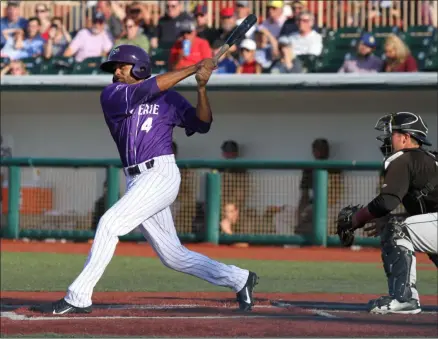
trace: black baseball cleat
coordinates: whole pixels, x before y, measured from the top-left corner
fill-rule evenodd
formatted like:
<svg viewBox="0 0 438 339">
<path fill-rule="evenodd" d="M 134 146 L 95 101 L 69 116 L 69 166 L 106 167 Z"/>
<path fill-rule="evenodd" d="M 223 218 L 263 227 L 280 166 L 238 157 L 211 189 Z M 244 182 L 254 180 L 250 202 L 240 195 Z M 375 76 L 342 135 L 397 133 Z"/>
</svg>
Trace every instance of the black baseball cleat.
<svg viewBox="0 0 438 339">
<path fill-rule="evenodd" d="M 52 303 L 31 306 L 29 309 L 31 311 L 49 314 L 61 315 L 70 314 L 77 314 L 92 313 L 92 308 L 91 306 L 83 308 L 77 307 L 69 304 L 64 298 Z"/>
<path fill-rule="evenodd" d="M 249 272 L 249 275 L 246 283 L 244 287 L 237 294 L 237 300 L 239 303 L 239 309 L 242 311 L 251 311 L 254 304 L 253 296 L 252 296 L 254 288 L 258 283 L 258 281 L 259 277 L 253 272 Z"/>
</svg>

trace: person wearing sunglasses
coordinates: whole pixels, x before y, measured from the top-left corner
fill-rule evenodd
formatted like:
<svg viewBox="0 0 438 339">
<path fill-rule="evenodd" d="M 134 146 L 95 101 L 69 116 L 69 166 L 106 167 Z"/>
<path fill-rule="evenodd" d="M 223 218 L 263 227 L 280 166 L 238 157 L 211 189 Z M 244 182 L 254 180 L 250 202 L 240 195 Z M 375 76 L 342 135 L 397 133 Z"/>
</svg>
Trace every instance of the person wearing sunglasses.
<svg viewBox="0 0 438 339">
<path fill-rule="evenodd" d="M 207 40 L 202 39 L 197 36 L 195 23 L 192 19 L 181 23 L 180 28 L 181 33 L 178 39 L 172 47 L 171 50 L 169 60 L 169 68 L 172 70 L 176 70 L 193 65 L 204 59 L 212 57 L 212 51 Z"/>
<path fill-rule="evenodd" d="M 294 49 L 296 55 L 313 55 L 318 56 L 322 53 L 323 45 L 322 36 L 317 32 L 313 29 L 315 20 L 314 16 L 311 12 L 307 11 L 302 11 L 297 19 L 298 27 L 298 32 L 292 33 L 289 38 Z"/>
<path fill-rule="evenodd" d="M 124 33 L 120 39 L 116 40 L 115 45 L 116 46 L 128 44 L 137 46 L 143 49 L 149 53 L 150 49 L 150 45 L 149 40 L 146 35 L 142 33 L 139 26 L 134 19 L 130 17 L 126 17 L 123 21 L 124 27 Z"/>
<path fill-rule="evenodd" d="M 50 12 L 48 6 L 44 3 L 38 3 L 35 8 L 35 16 L 39 19 L 41 24 L 40 29 L 40 33 L 42 38 L 46 41 L 49 39 L 49 31 L 51 27 L 51 25 Z"/>
</svg>

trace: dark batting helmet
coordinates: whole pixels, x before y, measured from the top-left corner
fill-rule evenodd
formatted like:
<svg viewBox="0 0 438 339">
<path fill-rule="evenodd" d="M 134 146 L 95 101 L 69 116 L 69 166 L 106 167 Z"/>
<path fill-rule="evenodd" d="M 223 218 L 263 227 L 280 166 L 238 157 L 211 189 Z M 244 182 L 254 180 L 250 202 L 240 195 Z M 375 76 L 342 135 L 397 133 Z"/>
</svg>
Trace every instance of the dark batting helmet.
<svg viewBox="0 0 438 339">
<path fill-rule="evenodd" d="M 384 143 L 381 147 L 382 152 L 386 157 L 392 153 L 391 138 L 393 132 L 396 132 L 408 134 L 413 138 L 421 145 L 432 146 L 431 142 L 427 138 L 428 130 L 427 126 L 422 120 L 421 116 L 408 112 L 400 112 L 392 114 L 386 115 L 378 120 L 376 124 L 375 129 L 383 132 L 384 134 L 376 138 Z"/>
<path fill-rule="evenodd" d="M 113 74 L 115 70 L 115 66 L 118 64 L 129 64 L 133 65 L 132 72 L 131 70 L 133 76 L 138 79 L 145 79 L 151 77 L 151 63 L 150 58 L 147 52 L 141 48 L 133 45 L 121 45 L 112 49 L 106 61 L 101 64 L 100 69 L 105 72 Z"/>
</svg>

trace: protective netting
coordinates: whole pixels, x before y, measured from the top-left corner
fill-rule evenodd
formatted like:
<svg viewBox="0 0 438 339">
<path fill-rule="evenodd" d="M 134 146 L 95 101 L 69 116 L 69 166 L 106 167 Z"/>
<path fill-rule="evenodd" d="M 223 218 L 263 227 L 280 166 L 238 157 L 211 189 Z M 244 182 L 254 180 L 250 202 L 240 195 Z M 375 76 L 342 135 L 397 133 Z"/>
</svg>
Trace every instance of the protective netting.
<svg viewBox="0 0 438 339">
<path fill-rule="evenodd" d="M 105 170 L 94 168 L 37 168 L 21 168 L 20 214 L 20 229 L 59 230 L 89 230 L 95 227 L 97 215 L 104 213 L 104 190 L 103 183 L 105 179 Z"/>
<path fill-rule="evenodd" d="M 311 234 L 313 229 L 312 173 L 308 170 L 269 170 L 231 171 L 221 172 L 221 224 L 217 226 L 226 234 L 230 228 L 233 234 L 276 234 L 280 235 Z M 106 171 L 102 168 L 21 168 L 20 229 L 61 230 L 92 230 L 96 228 L 99 219 L 106 210 Z M 365 204 L 378 194 L 382 179 L 378 172 L 349 171 L 341 173 L 333 171 L 329 172 L 328 192 L 328 234 L 333 235 L 336 231 L 336 218 L 340 209 L 349 204 Z M 204 232 L 206 218 L 205 171 L 193 169 L 181 169 L 181 187 L 177 198 L 171 208 L 177 232 L 181 234 Z M 7 212 L 7 168 L 3 168 L 2 207 L 2 226 L 6 226 Z M 120 170 L 119 198 L 124 194 L 126 185 L 124 173 Z M 400 206 L 394 213 L 403 213 L 404 209 Z M 357 236 L 366 236 L 363 231 L 359 230 Z"/>
<path fill-rule="evenodd" d="M 222 174 L 222 232 L 227 233 L 225 225 L 231 225 L 231 233 L 236 234 L 268 234 L 289 235 L 298 234 L 303 235 L 313 233 L 313 212 L 312 175 L 311 171 L 256 170 L 242 173 L 234 173 L 226 172 Z M 328 215 L 327 226 L 329 235 L 334 235 L 336 231 L 336 218 L 340 209 L 349 204 L 366 204 L 378 194 L 381 178 L 378 172 L 362 172 L 356 171 L 346 172 L 330 171 L 328 179 Z M 357 236 L 366 236 L 362 229 L 357 232 Z M 402 212 L 404 208 L 400 207 L 394 212 L 398 213 Z"/>
</svg>

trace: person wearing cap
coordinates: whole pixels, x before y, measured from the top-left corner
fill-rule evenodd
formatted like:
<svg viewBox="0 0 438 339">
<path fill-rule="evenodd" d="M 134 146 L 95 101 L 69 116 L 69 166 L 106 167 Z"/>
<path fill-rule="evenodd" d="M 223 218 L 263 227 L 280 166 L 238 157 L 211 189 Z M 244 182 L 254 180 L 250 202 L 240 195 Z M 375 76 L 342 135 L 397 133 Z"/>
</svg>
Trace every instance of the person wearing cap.
<svg viewBox="0 0 438 339">
<path fill-rule="evenodd" d="M 295 55 L 293 51 L 293 47 L 290 43 L 290 41 L 286 36 L 278 38 L 278 42 L 280 54 L 280 58 L 274 61 L 269 71 L 271 73 L 281 74 L 294 73 L 303 73 L 304 71 L 302 63 Z"/>
<path fill-rule="evenodd" d="M 323 47 L 323 40 L 321 35 L 313 29 L 315 20 L 314 14 L 308 11 L 302 11 L 297 19 L 299 31 L 292 34 L 288 36 L 294 49 L 295 55 L 313 55 L 318 56 L 322 53 Z"/>
<path fill-rule="evenodd" d="M 166 3 L 166 11 L 164 16 L 159 19 L 158 24 L 151 40 L 151 46 L 159 46 L 163 48 L 170 48 L 180 36 L 180 27 L 181 23 L 192 19 L 188 13 L 183 11 L 182 1 L 172 0 L 168 0 Z"/>
<path fill-rule="evenodd" d="M 238 64 L 236 60 L 232 56 L 230 51 L 228 51 L 222 55 L 218 61 L 218 65 L 217 67 L 213 72 L 213 73 L 222 74 L 235 74 L 237 70 Z M 213 43 L 212 47 L 213 51 L 213 55 L 216 55 L 224 44 L 225 44 L 225 41 L 221 40 L 217 40 Z"/>
<path fill-rule="evenodd" d="M 204 59 L 212 57 L 212 51 L 207 40 L 198 37 L 196 31 L 196 27 L 193 20 L 188 20 L 180 23 L 180 36 L 171 49 L 169 60 L 169 70 L 176 70 L 196 64 Z"/>
<path fill-rule="evenodd" d="M 236 24 L 239 25 L 243 22 L 246 17 L 251 14 L 251 10 L 249 6 L 249 1 L 245 1 L 239 0 L 241 1 L 236 1 L 236 8 L 235 10 L 237 19 L 236 20 Z M 245 33 L 245 37 L 248 38 L 253 38 L 256 30 L 256 25 L 254 25 Z"/>
<path fill-rule="evenodd" d="M 88 58 L 95 57 L 106 56 L 114 45 L 108 33 L 105 29 L 105 18 L 102 13 L 96 12 L 93 16 L 91 28 L 85 28 L 80 30 L 76 35 L 64 53 L 64 57 L 70 57 L 74 56 L 76 62 L 81 62 Z"/>
<path fill-rule="evenodd" d="M 278 38 L 280 34 L 281 29 L 283 25 L 287 18 L 283 15 L 283 1 L 276 0 L 274 1 L 269 1 L 267 5 L 268 14 L 267 17 L 260 26 L 267 29 L 274 37 Z"/>
<path fill-rule="evenodd" d="M 345 60 L 343 64 L 338 71 L 340 73 L 376 73 L 381 71 L 383 66 L 383 62 L 380 58 L 373 54 L 376 48 L 376 40 L 372 34 L 368 33 L 364 33 L 361 38 L 357 47 L 357 51 L 356 55 L 350 58 Z"/>
<path fill-rule="evenodd" d="M 236 73 L 241 74 L 262 74 L 262 67 L 255 59 L 256 44 L 254 40 L 248 39 L 244 39 L 240 45 L 240 53 L 242 61 L 241 63 L 237 68 Z"/>
<path fill-rule="evenodd" d="M 123 32 L 123 25 L 121 21 L 113 11 L 111 1 L 99 0 L 96 5 L 96 10 L 101 13 L 102 13 L 105 18 L 105 28 L 114 40 L 120 38 Z"/>
<path fill-rule="evenodd" d="M 197 36 L 200 38 L 207 40 L 209 42 L 210 46 L 212 46 L 215 40 L 216 31 L 208 26 L 208 18 L 207 14 L 208 10 L 207 6 L 203 5 L 197 5 L 194 10 L 193 13 L 194 18 L 195 16 L 196 24 Z"/>
<path fill-rule="evenodd" d="M 1 39 L 0 44 L 2 49 L 5 44 L 7 39 L 5 35 L 8 37 L 13 38 L 13 36 L 19 29 L 24 30 L 27 26 L 28 21 L 24 18 L 20 16 L 20 1 L 7 1 L 6 16 L 0 19 L 1 26 L 0 39 Z M 3 31 L 8 30 L 5 32 Z"/>
</svg>

